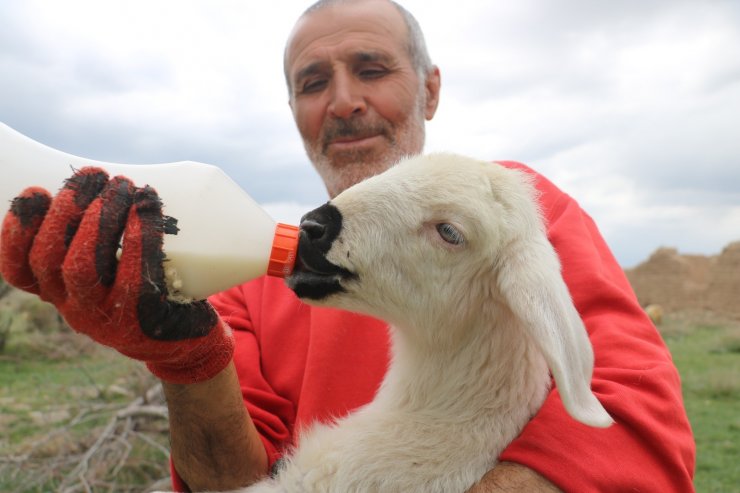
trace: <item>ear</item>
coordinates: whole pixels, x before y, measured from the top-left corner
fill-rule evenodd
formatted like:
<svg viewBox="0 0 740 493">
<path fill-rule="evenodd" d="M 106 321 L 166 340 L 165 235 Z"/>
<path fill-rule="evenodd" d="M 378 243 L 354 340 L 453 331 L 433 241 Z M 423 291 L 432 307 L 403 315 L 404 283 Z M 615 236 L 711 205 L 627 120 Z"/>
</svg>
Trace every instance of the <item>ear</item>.
<svg viewBox="0 0 740 493">
<path fill-rule="evenodd" d="M 439 103 L 441 84 L 441 76 L 439 68 L 434 65 L 427 75 L 424 86 L 425 94 L 425 98 L 424 113 L 426 120 L 431 120 L 435 114 Z"/>
<path fill-rule="evenodd" d="M 576 309 L 561 275 L 559 261 L 553 248 L 543 232 L 536 237 L 518 241 L 508 247 L 506 255 L 502 256 L 498 279 L 499 287 L 509 306 L 544 356 L 552 373 L 566 409 L 573 418 L 587 425 L 605 428 L 614 422 L 590 390 L 590 385 L 593 369 L 593 354 L 586 330 Z"/>
</svg>

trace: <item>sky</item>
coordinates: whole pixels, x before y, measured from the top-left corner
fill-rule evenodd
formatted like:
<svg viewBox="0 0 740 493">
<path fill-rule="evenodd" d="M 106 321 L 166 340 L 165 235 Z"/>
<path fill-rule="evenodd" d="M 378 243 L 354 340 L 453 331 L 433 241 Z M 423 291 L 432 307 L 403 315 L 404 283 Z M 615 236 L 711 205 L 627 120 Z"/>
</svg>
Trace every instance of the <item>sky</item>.
<svg viewBox="0 0 740 493">
<path fill-rule="evenodd" d="M 717 254 L 730 242 L 740 240 L 740 2 L 733 0 L 579 0 L 457 1 L 400 0 L 422 24 L 432 59 L 442 71 L 442 97 L 436 117 L 427 125 L 427 151 L 451 151 L 487 160 L 519 160 L 539 171 L 574 198 L 593 217 L 622 267 L 633 267 L 660 247 L 673 247 L 686 254 Z M 147 163 L 193 160 L 218 165 L 278 220 L 296 223 L 303 213 L 327 201 L 326 191 L 307 160 L 288 107 L 282 67 L 283 46 L 294 22 L 310 2 L 288 0 L 271 2 L 171 0 L 0 0 L 0 121 L 37 141 L 75 155 L 108 162 Z"/>
</svg>

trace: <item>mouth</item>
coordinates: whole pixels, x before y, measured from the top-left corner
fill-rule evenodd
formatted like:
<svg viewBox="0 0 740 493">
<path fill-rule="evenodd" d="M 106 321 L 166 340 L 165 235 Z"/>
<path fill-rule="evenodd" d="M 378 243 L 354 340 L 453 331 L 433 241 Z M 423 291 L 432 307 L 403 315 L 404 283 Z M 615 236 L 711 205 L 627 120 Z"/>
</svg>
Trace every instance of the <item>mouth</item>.
<svg viewBox="0 0 740 493">
<path fill-rule="evenodd" d="M 352 134 L 336 136 L 327 140 L 324 145 L 324 149 L 325 153 L 329 149 L 340 152 L 354 149 L 374 146 L 380 142 L 384 137 L 383 132 L 379 132 L 363 133 L 365 132 Z"/>
<path fill-rule="evenodd" d="M 303 299 L 320 300 L 337 293 L 346 292 L 342 282 L 359 278 L 356 274 L 327 260 L 323 252 L 311 246 L 310 241 L 305 233 L 301 230 L 296 264 L 292 274 L 286 280 L 289 287 L 295 292 L 298 297 Z"/>
<path fill-rule="evenodd" d="M 331 141 L 329 145 L 340 145 L 360 143 L 368 141 L 380 137 L 380 135 L 374 134 L 370 134 L 368 135 L 357 135 L 337 138 Z"/>
</svg>

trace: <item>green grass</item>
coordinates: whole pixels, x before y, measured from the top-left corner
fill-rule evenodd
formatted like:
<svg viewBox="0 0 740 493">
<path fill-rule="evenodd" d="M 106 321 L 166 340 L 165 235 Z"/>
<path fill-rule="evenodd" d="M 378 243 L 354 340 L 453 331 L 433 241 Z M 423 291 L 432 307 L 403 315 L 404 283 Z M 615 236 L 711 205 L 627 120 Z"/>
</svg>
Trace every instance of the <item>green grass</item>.
<svg viewBox="0 0 740 493">
<path fill-rule="evenodd" d="M 687 324 L 685 320 L 673 320 L 669 318 L 662 330 L 682 379 L 685 404 L 697 444 L 697 458 L 695 486 L 698 493 L 740 493 L 740 410 L 740 324 L 729 322 L 708 324 L 704 323 Z"/>
</svg>

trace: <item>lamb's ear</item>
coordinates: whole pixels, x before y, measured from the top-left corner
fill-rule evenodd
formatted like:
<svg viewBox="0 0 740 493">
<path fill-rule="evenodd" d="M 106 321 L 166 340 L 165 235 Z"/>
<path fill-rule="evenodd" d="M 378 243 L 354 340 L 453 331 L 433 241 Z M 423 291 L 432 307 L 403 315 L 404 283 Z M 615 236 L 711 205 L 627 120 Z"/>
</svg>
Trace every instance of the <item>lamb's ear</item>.
<svg viewBox="0 0 740 493">
<path fill-rule="evenodd" d="M 506 254 L 502 256 L 498 279 L 499 287 L 514 314 L 522 323 L 543 354 L 550 368 L 566 409 L 572 417 L 585 424 L 598 427 L 606 427 L 614 422 L 590 390 L 590 385 L 593 369 L 593 353 L 587 333 L 560 273 L 560 265 L 556 253 L 543 233 L 540 237 L 520 241 L 508 247 Z"/>
</svg>

